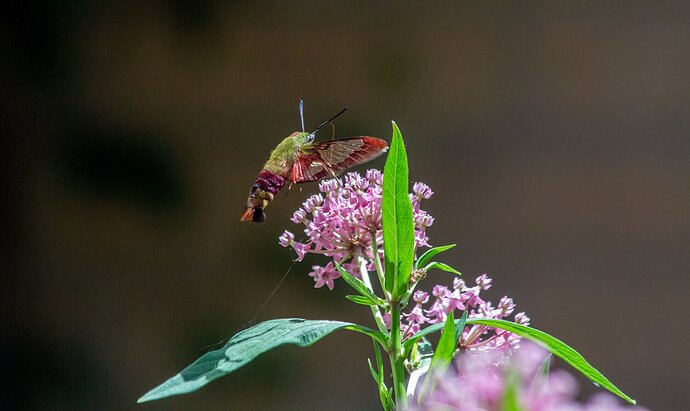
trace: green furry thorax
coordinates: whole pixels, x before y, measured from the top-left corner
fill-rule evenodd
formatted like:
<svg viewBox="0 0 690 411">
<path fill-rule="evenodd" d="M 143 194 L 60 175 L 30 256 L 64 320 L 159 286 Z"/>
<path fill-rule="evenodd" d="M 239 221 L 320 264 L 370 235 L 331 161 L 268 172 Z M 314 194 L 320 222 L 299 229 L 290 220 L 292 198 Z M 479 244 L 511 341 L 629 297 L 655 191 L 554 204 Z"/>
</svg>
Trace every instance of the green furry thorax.
<svg viewBox="0 0 690 411">
<path fill-rule="evenodd" d="M 264 165 L 263 169 L 278 175 L 285 176 L 290 172 L 300 149 L 307 145 L 309 133 L 303 132 L 294 132 L 289 136 L 282 140 L 272 151 L 268 160 Z"/>
</svg>

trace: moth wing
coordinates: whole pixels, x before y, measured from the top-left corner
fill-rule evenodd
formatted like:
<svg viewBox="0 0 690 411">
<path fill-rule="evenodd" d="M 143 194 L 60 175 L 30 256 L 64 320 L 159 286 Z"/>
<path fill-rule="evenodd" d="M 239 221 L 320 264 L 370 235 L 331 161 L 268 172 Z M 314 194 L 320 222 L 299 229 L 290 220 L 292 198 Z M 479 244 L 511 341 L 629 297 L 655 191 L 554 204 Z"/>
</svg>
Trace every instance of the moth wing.
<svg viewBox="0 0 690 411">
<path fill-rule="evenodd" d="M 291 180 L 296 183 L 315 181 L 330 175 L 335 175 L 350 167 L 370 161 L 384 153 L 388 148 L 387 143 L 381 139 L 367 136 L 363 136 L 318 143 L 303 147 L 292 168 Z"/>
</svg>

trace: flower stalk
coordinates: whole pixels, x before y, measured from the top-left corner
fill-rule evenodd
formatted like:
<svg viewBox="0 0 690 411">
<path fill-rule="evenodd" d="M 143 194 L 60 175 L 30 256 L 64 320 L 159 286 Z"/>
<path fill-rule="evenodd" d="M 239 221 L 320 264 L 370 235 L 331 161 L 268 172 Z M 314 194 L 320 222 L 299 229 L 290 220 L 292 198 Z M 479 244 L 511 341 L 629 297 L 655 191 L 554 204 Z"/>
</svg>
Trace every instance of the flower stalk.
<svg viewBox="0 0 690 411">
<path fill-rule="evenodd" d="M 374 292 L 367 267 L 367 263 L 365 257 L 358 253 L 355 257 L 359 267 L 359 271 L 362 277 L 362 281 L 367 287 L 370 291 Z M 375 306 L 370 306 L 374 319 L 380 331 L 386 334 L 389 332 L 386 326 L 382 315 L 379 307 L 374 305 Z"/>
<path fill-rule="evenodd" d="M 399 301 L 390 301 L 391 311 L 391 323 L 390 348 L 388 352 L 392 371 L 394 396 L 395 398 L 396 410 L 405 410 L 407 407 L 407 399 L 405 381 L 405 373 L 403 351 L 401 339 L 401 313 Z"/>
</svg>

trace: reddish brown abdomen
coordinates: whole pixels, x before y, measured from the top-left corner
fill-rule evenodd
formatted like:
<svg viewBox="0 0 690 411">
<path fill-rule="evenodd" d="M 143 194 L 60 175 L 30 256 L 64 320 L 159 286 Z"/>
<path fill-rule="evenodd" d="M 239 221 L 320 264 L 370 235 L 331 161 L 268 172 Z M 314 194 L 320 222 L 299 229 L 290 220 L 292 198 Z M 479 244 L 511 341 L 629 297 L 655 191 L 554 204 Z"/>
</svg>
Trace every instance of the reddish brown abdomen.
<svg viewBox="0 0 690 411">
<path fill-rule="evenodd" d="M 260 173 L 253 186 L 257 186 L 257 188 L 268 192 L 275 195 L 285 184 L 285 178 L 263 169 Z"/>
<path fill-rule="evenodd" d="M 261 222 L 265 220 L 265 216 L 262 210 L 273 200 L 274 196 L 285 184 L 285 178 L 266 170 L 262 170 L 252 186 L 249 195 L 247 202 L 247 208 L 242 216 L 240 221 L 246 221 Z"/>
</svg>

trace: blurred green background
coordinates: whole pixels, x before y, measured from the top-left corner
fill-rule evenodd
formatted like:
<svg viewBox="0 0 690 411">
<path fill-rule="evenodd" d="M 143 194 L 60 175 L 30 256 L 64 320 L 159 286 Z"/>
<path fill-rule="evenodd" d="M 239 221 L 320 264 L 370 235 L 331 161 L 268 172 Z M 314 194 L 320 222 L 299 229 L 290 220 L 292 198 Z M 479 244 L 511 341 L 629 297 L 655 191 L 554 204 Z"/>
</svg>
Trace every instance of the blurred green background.
<svg viewBox="0 0 690 411">
<path fill-rule="evenodd" d="M 337 137 L 366 134 L 390 139 L 390 119 L 398 121 L 408 144 L 412 180 L 427 182 L 437 194 L 424 205 L 437 219 L 428 233 L 433 244 L 460 243 L 445 259 L 471 279 L 486 271 L 495 279 L 490 298 L 511 295 L 536 325 L 571 343 L 624 390 L 654 411 L 685 410 L 690 402 L 688 331 L 690 276 L 690 3 L 684 2 L 380 2 L 125 2 L 28 2 L 2 12 L 0 126 L 2 137 L 2 369 L 11 382 L 0 387 L 3 410 L 323 410 L 378 409 L 378 398 L 365 361 L 372 356 L 370 340 L 344 331 L 308 349 L 282 348 L 193 395 L 136 406 L 136 399 L 244 325 L 290 265 L 291 253 L 276 244 L 293 211 L 317 186 L 313 183 L 279 198 L 268 210 L 268 222 L 260 226 L 238 222 L 249 188 L 272 147 L 298 127 L 297 100 L 303 97 L 307 124 L 313 126 L 347 105 L 350 110 L 335 123 Z M 315 258 L 296 265 L 258 320 L 283 317 L 369 321 L 366 309 L 345 301 L 346 286 L 315 290 L 307 274 Z M 451 282 L 441 274 L 427 282 Z M 382 168 L 383 157 L 368 166 Z M 583 381 L 585 394 L 595 389 Z"/>
</svg>

